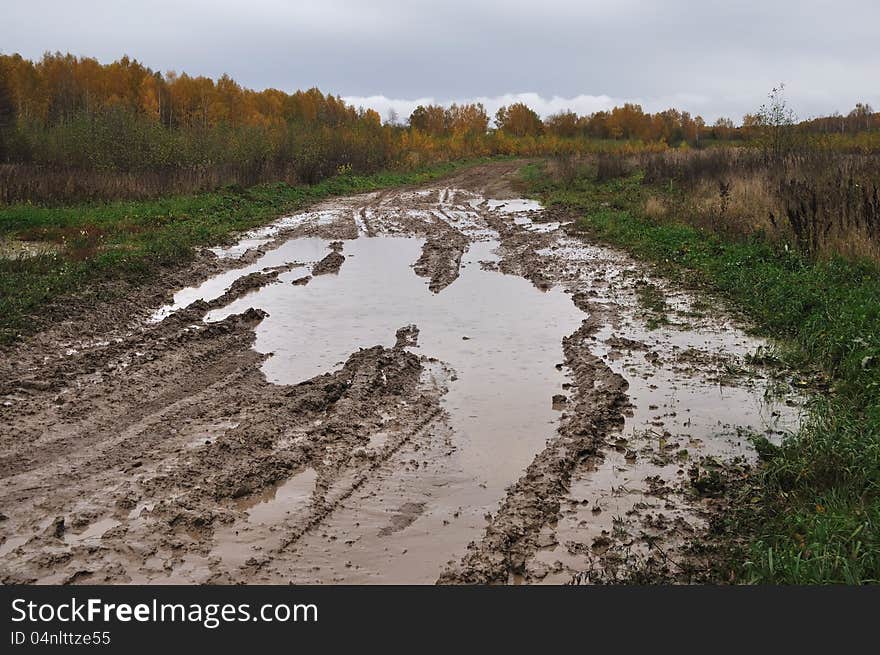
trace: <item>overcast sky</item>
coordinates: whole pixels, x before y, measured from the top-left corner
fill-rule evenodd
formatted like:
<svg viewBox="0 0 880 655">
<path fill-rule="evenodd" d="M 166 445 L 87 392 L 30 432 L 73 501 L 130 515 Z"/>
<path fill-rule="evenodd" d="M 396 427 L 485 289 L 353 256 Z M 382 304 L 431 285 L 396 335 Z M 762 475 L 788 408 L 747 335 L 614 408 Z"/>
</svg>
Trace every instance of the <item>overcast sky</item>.
<svg viewBox="0 0 880 655">
<path fill-rule="evenodd" d="M 392 105 L 405 118 L 417 103 L 481 100 L 491 112 L 511 100 L 524 99 L 543 115 L 568 107 L 583 114 L 634 100 L 653 112 L 673 105 L 712 120 L 725 115 L 737 119 L 760 104 L 773 84 L 785 80 L 789 100 L 800 118 L 848 110 L 861 100 L 880 107 L 880 2 L 876 0 L 699 0 L 529 0 L 197 0 L 1 0 L 0 51 L 37 59 L 47 50 L 93 56 L 106 63 L 127 53 L 154 69 L 217 76 L 226 73 L 250 88 L 275 87 L 289 91 L 315 86 L 386 114 Z"/>
</svg>

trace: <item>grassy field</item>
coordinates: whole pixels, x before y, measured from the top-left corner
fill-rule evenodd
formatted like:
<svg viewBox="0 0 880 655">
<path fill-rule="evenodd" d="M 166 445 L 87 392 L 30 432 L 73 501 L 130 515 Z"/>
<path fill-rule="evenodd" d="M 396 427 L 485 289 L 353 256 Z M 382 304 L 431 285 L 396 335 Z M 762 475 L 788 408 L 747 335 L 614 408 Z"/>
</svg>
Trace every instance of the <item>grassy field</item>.
<svg viewBox="0 0 880 655">
<path fill-rule="evenodd" d="M 737 235 L 723 229 L 713 230 L 679 212 L 651 218 L 650 203 L 658 199 L 685 212 L 687 190 L 672 184 L 647 184 L 639 169 L 597 182 L 596 167 L 588 164 L 561 172 L 558 166 L 534 163 L 522 171 L 531 194 L 576 212 L 580 229 L 658 265 L 660 271 L 670 276 L 684 276 L 729 299 L 747 313 L 765 334 L 780 340 L 779 357 L 791 366 L 820 368 L 831 382 L 829 393 L 817 393 L 799 433 L 787 437 L 781 447 L 758 443 L 764 462 L 743 490 L 753 502 L 728 516 L 726 529 L 740 579 L 758 583 L 863 583 L 880 581 L 880 269 L 874 262 L 838 257 L 808 257 L 782 240 L 769 239 L 759 233 Z"/>
<path fill-rule="evenodd" d="M 54 207 L 19 205 L 0 208 L 0 245 L 5 244 L 6 253 L 0 253 L 0 343 L 9 343 L 28 331 L 41 308 L 65 295 L 80 292 L 97 282 L 116 279 L 143 280 L 160 274 L 164 267 L 186 261 L 194 256 L 194 247 L 218 243 L 232 233 L 264 224 L 285 213 L 297 210 L 324 198 L 428 181 L 482 160 L 437 165 L 409 172 L 383 172 L 368 176 L 340 175 L 311 186 L 290 186 L 284 183 L 268 184 L 245 189 L 230 187 L 209 193 L 142 201 L 122 201 Z"/>
</svg>

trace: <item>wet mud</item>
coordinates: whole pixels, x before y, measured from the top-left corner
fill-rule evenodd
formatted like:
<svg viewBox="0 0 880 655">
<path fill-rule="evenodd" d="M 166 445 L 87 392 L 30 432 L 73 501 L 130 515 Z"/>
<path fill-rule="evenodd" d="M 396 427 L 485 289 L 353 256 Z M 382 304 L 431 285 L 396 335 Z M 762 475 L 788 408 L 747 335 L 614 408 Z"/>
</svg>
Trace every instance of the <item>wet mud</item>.
<svg viewBox="0 0 880 655">
<path fill-rule="evenodd" d="M 767 345 L 747 334 L 747 327 L 698 292 L 673 288 L 624 254 L 584 241 L 567 218 L 517 198 L 515 162 L 472 168 L 434 185 L 332 200 L 205 252 L 189 270 L 169 273 L 168 288 L 141 289 L 127 300 L 91 305 L 4 352 L 0 365 L 0 579 L 5 583 L 581 583 L 631 581 L 634 573 L 685 582 L 697 579 L 686 545 L 701 534 L 718 505 L 711 483 L 717 467 L 749 467 L 756 459 L 749 437 L 758 433 L 774 441 L 796 426 L 802 400 L 786 382 L 786 374 L 748 356 Z M 663 306 L 643 302 L 647 284 L 664 298 Z"/>
</svg>

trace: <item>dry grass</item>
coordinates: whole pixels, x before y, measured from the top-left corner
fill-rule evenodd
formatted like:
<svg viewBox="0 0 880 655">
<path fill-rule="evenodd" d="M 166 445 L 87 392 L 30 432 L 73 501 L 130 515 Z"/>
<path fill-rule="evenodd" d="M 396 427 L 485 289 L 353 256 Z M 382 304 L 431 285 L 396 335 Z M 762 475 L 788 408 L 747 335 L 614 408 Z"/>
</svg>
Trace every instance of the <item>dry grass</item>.
<svg viewBox="0 0 880 655">
<path fill-rule="evenodd" d="M 760 150 L 716 148 L 708 151 L 675 151 L 631 158 L 625 163 L 643 170 L 645 184 L 655 192 L 648 194 L 644 206 L 645 215 L 655 220 L 677 220 L 733 238 L 762 236 L 778 243 L 786 243 L 811 256 L 823 258 L 838 255 L 850 258 L 864 258 L 880 262 L 880 155 L 819 151 L 802 151 L 777 159 L 767 158 Z"/>
<path fill-rule="evenodd" d="M 693 219 L 714 230 L 730 235 L 740 235 L 751 236 L 758 233 L 770 236 L 775 239 L 780 236 L 780 231 L 770 219 L 770 215 L 778 215 L 781 208 L 778 200 L 771 191 L 769 181 L 761 175 L 747 173 L 730 179 L 721 183 L 709 180 L 700 180 L 688 193 L 687 201 L 692 205 L 690 213 Z"/>
<path fill-rule="evenodd" d="M 664 199 L 656 195 L 650 195 L 646 200 L 644 208 L 645 215 L 653 220 L 660 221 L 666 219 L 669 212 L 668 205 Z"/>
</svg>

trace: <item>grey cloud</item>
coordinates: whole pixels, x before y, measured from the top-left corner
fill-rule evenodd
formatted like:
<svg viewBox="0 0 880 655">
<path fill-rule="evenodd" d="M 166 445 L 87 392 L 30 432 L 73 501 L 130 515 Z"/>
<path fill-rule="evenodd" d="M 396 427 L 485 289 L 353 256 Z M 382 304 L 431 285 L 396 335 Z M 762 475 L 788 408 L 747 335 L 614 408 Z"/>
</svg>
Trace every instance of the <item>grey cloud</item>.
<svg viewBox="0 0 880 655">
<path fill-rule="evenodd" d="M 227 72 L 247 86 L 292 89 L 314 86 L 364 102 L 404 106 L 407 100 L 432 98 L 445 102 L 485 97 L 489 106 L 507 94 L 538 93 L 541 106 L 557 107 L 554 97 L 568 99 L 573 109 L 591 104 L 593 97 L 639 101 L 654 111 L 668 101 L 711 120 L 720 115 L 739 116 L 758 105 L 774 82 L 787 81 L 791 102 L 801 117 L 850 109 L 858 100 L 880 105 L 880 48 L 876 47 L 880 5 L 873 0 L 742 2 L 547 0 L 526 2 L 487 0 L 345 2 L 341 0 L 155 1 L 150 3 L 97 0 L 62 1 L 11 2 L 0 25 L 0 49 L 33 58 L 54 49 L 111 60 L 125 53 L 161 70 L 173 69 L 214 76 Z"/>
</svg>

